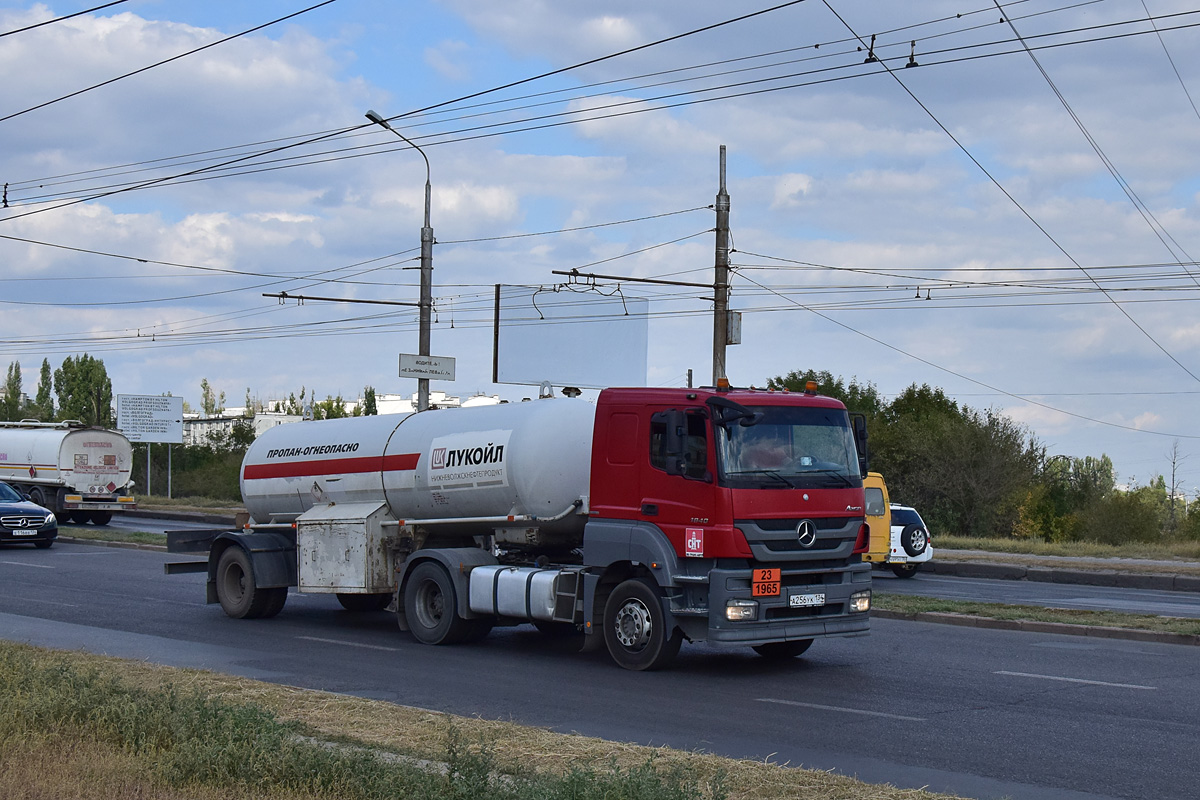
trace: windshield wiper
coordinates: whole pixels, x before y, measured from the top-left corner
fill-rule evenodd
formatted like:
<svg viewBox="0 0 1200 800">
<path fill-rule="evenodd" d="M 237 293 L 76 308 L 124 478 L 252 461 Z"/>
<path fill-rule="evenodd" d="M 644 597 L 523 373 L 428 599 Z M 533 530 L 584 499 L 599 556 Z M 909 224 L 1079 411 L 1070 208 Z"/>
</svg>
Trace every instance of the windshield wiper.
<svg viewBox="0 0 1200 800">
<path fill-rule="evenodd" d="M 845 487 L 853 487 L 853 483 L 850 478 L 840 471 L 832 468 L 821 468 L 812 470 L 805 470 L 803 474 L 812 474 L 814 473 L 826 475 L 839 479 Z"/>
<path fill-rule="evenodd" d="M 747 470 L 727 473 L 729 477 L 738 477 L 756 475 L 765 475 L 776 479 L 781 482 L 789 488 L 796 488 L 795 484 L 777 470 L 765 469 Z"/>
</svg>

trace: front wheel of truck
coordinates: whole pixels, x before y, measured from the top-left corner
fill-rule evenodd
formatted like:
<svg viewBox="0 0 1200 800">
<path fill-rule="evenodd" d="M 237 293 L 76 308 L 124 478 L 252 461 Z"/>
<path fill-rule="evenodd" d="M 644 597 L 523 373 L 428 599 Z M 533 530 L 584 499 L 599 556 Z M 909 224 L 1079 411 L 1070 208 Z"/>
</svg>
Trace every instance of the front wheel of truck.
<svg viewBox="0 0 1200 800">
<path fill-rule="evenodd" d="M 631 670 L 655 670 L 667 665 L 679 652 L 683 634 L 677 629 L 667 632 L 662 600 L 657 589 L 642 579 L 625 580 L 612 591 L 605 606 L 604 621 L 604 635 L 607 648 L 618 665 Z"/>
</svg>

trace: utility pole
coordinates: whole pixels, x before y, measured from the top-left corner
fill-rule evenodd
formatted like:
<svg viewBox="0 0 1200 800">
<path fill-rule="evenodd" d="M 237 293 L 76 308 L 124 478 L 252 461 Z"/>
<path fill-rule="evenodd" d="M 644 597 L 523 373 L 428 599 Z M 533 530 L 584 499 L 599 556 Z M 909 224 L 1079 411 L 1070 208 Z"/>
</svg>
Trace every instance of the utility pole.
<svg viewBox="0 0 1200 800">
<path fill-rule="evenodd" d="M 712 385 L 717 386 L 726 376 L 726 348 L 728 340 L 728 308 L 729 228 L 730 198 L 726 188 L 726 146 L 720 145 L 719 190 L 715 201 L 716 221 L 713 341 Z"/>
<path fill-rule="evenodd" d="M 369 110 L 365 116 L 372 122 L 390 131 L 419 152 L 425 161 L 427 172 L 427 179 L 425 183 L 424 224 L 421 230 L 419 325 L 419 336 L 418 351 L 420 356 L 430 357 L 430 338 L 432 299 L 432 263 L 434 235 L 430 220 L 431 204 L 431 172 L 428 158 L 421 148 L 390 125 L 387 120 L 373 110 Z M 429 406 L 429 378 L 418 378 L 418 412 L 426 411 Z"/>
</svg>

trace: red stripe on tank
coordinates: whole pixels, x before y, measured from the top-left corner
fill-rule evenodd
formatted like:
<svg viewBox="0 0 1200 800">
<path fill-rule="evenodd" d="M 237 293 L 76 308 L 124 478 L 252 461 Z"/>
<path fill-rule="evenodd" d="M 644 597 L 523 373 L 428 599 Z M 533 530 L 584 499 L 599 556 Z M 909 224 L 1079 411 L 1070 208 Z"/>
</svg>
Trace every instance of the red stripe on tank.
<svg viewBox="0 0 1200 800">
<path fill-rule="evenodd" d="M 247 465 L 242 474 L 245 480 L 277 478 L 321 476 L 336 474 L 356 474 L 385 471 L 406 471 L 416 469 L 420 456 L 419 452 L 378 457 L 367 457 L 328 459 Z"/>
</svg>

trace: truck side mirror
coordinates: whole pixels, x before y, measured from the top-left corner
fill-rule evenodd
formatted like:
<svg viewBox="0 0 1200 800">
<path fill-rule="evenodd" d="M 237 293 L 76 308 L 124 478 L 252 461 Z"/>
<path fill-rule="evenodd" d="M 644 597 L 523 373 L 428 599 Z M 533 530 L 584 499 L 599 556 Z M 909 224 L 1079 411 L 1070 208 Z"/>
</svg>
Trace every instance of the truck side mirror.
<svg viewBox="0 0 1200 800">
<path fill-rule="evenodd" d="M 868 435 L 865 414 L 855 413 L 851 415 L 855 444 L 859 462 L 860 476 L 864 478 L 868 475 L 869 467 Z"/>
</svg>

